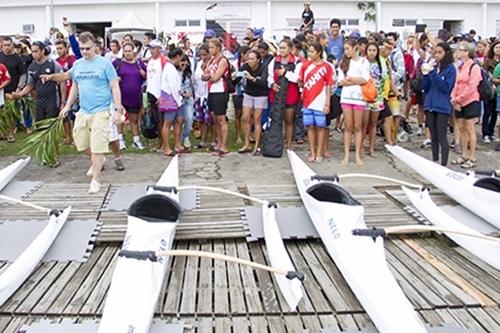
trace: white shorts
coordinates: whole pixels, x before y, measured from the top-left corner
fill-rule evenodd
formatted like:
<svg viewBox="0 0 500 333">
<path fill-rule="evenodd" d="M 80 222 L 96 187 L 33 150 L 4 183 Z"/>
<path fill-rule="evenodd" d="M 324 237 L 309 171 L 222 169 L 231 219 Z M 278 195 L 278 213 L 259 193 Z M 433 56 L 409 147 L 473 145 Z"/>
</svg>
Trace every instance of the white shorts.
<svg viewBox="0 0 500 333">
<path fill-rule="evenodd" d="M 119 138 L 118 128 L 116 124 L 115 125 L 113 121 L 115 112 L 113 107 L 112 110 L 110 113 L 109 124 L 109 142 L 113 142 L 118 140 Z"/>
</svg>

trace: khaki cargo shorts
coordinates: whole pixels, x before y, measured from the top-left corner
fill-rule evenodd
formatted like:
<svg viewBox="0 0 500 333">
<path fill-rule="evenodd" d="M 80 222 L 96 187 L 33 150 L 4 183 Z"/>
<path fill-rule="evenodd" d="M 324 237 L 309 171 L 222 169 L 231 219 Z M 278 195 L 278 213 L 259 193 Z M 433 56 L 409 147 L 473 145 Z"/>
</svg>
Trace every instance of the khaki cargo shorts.
<svg viewBox="0 0 500 333">
<path fill-rule="evenodd" d="M 110 113 L 108 109 L 104 111 L 101 111 L 94 114 L 88 114 L 81 111 L 76 114 L 76 118 L 74 124 L 73 133 L 74 141 L 78 151 L 83 151 L 90 148 L 91 153 L 100 154 L 109 152 L 109 131 Z"/>
</svg>

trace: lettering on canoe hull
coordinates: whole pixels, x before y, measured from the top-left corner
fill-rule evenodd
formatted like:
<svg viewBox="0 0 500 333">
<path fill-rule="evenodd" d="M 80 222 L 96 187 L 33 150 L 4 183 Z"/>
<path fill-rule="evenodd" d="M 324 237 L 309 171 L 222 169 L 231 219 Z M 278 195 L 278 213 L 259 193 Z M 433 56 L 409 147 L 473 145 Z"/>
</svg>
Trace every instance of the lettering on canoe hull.
<svg viewBox="0 0 500 333">
<path fill-rule="evenodd" d="M 160 241 L 159 251 L 161 252 L 162 251 L 168 250 L 167 244 L 168 246 L 168 244 L 166 240 L 162 238 Z M 164 256 L 159 256 L 158 258 L 158 262 L 163 265 L 165 258 Z"/>
<path fill-rule="evenodd" d="M 448 177 L 457 181 L 461 181 L 461 180 L 465 179 L 465 176 L 461 174 L 453 172 L 449 172 L 445 175 Z"/>
<path fill-rule="evenodd" d="M 327 222 L 329 226 L 329 227 L 334 239 L 339 239 L 341 236 L 341 234 L 337 226 L 336 221 L 332 218 L 330 218 Z"/>
</svg>

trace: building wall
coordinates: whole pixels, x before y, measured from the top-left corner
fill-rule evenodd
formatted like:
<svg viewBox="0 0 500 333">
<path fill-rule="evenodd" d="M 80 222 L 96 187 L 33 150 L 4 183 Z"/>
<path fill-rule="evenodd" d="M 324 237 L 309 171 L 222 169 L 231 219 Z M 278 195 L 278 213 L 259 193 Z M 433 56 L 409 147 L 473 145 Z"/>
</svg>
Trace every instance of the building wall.
<svg viewBox="0 0 500 333">
<path fill-rule="evenodd" d="M 179 31 L 184 29 L 175 27 L 174 23 L 176 19 L 201 19 L 201 28 L 185 28 L 186 31 L 203 30 L 205 19 L 212 19 L 214 15 L 223 15 L 223 27 L 228 21 L 247 24 L 254 27 L 265 27 L 267 35 L 279 38 L 284 34 L 291 34 L 295 25 L 301 14 L 303 1 L 292 1 L 276 0 L 270 1 L 270 16 L 268 16 L 268 2 L 263 0 L 242 2 L 234 0 L 218 1 L 219 7 L 210 13 L 205 10 L 212 1 L 187 0 L 183 1 L 173 0 L 54 0 L 54 20 L 57 26 L 61 26 L 62 17 L 66 17 L 75 22 L 111 22 L 124 16 L 132 9 L 140 20 L 154 28 L 157 24 L 160 31 Z M 500 22 L 500 0 L 444 0 L 440 1 L 434 0 L 381 0 L 382 16 L 380 27 L 384 31 L 399 30 L 412 30 L 414 27 L 392 27 L 393 19 L 455 20 L 462 21 L 462 31 L 474 28 L 482 35 L 484 26 L 487 36 L 496 35 Z M 35 24 L 35 31 L 31 37 L 38 39 L 45 37 L 50 25 L 48 0 L 1 0 L 0 5 L 0 34 L 14 34 L 22 31 L 23 24 Z M 356 8 L 357 0 L 318 1 L 313 1 L 312 6 L 317 22 L 328 22 L 330 18 L 359 19 L 359 26 L 346 26 L 347 31 L 356 28 L 362 32 L 375 29 L 375 23 L 363 21 L 364 13 Z M 222 9 L 225 5 L 233 8 L 226 12 Z M 483 12 L 483 3 L 488 3 L 487 11 Z M 487 15 L 486 24 L 483 24 L 483 14 Z M 242 4 L 241 10 L 234 9 L 238 4 Z"/>
</svg>

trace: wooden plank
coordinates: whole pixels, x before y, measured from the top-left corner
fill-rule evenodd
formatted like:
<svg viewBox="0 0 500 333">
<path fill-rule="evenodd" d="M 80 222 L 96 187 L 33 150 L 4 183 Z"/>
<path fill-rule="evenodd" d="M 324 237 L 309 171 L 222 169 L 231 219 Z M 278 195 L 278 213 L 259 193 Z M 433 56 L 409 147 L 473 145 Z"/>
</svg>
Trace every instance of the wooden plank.
<svg viewBox="0 0 500 333">
<path fill-rule="evenodd" d="M 361 331 L 366 330 L 372 330 L 376 329 L 374 324 L 366 313 L 355 313 L 354 312 L 353 317 L 358 326 Z"/>
<path fill-rule="evenodd" d="M 215 333 L 224 333 L 231 332 L 231 328 L 232 324 L 230 318 L 226 317 L 221 317 L 223 318 L 218 317 L 216 318 L 215 319 Z"/>
<path fill-rule="evenodd" d="M 228 290 L 226 266 L 225 262 L 216 260 L 214 263 L 214 313 L 219 314 L 224 314 L 228 313 L 229 309 Z M 214 240 L 214 252 L 224 254 L 225 252 L 224 242 L 221 240 Z"/>
<path fill-rule="evenodd" d="M 98 313 L 102 313 L 104 306 L 107 293 L 111 284 L 112 277 L 118 260 L 119 248 L 113 247 L 114 251 L 109 262 L 108 266 L 105 267 L 103 274 L 102 274 L 84 305 L 80 311 L 80 314 L 87 314 L 94 315 Z"/>
<path fill-rule="evenodd" d="M 485 309 L 481 308 L 468 308 L 467 310 L 474 319 L 488 332 L 500 332 L 500 324 L 485 311 Z M 497 320 L 500 320 L 500 317 L 496 316 Z"/>
<path fill-rule="evenodd" d="M 260 270 L 256 270 L 255 273 L 261 293 L 263 306 L 265 314 L 276 314 L 282 312 L 280 311 L 286 312 L 290 311 L 282 295 L 279 291 L 279 288 L 272 274 L 266 271 Z M 269 262 L 266 261 L 267 255 L 266 249 L 263 240 L 258 242 L 252 242 L 248 244 L 251 256 L 255 262 L 269 265 Z"/>
<path fill-rule="evenodd" d="M 76 262 L 70 262 L 65 268 L 59 277 L 49 288 L 44 295 L 32 310 L 30 314 L 42 314 L 46 315 L 51 313 L 52 304 L 57 300 L 65 288 L 68 288 L 69 284 L 73 283 L 73 278 L 80 267 L 81 267 L 82 263 Z"/>
<path fill-rule="evenodd" d="M 341 330 L 358 330 L 358 326 L 351 314 L 343 314 L 341 315 L 337 315 L 337 320 Z"/>
<path fill-rule="evenodd" d="M 319 318 L 315 315 L 302 315 L 301 318 L 303 322 L 305 328 L 309 330 L 311 332 L 319 332 L 321 329 L 321 324 Z"/>
<path fill-rule="evenodd" d="M 214 328 L 212 318 L 203 317 L 199 319 L 198 324 L 196 328 L 196 332 L 199 333 L 212 333 Z"/>
<path fill-rule="evenodd" d="M 242 313 L 246 312 L 245 298 L 244 296 L 245 294 L 241 279 L 240 269 L 240 265 L 235 263 L 227 262 L 228 292 L 229 290 L 229 303 L 230 313 L 235 314 Z M 225 242 L 225 248 L 226 254 L 230 256 L 237 257 L 238 255 L 237 246 L 234 240 L 229 240 Z"/>
<path fill-rule="evenodd" d="M 104 252 L 105 247 L 100 246 L 94 248 L 90 256 L 85 264 L 80 265 L 78 269 L 74 275 L 71 279 L 70 283 L 66 284 L 59 295 L 54 301 L 50 308 L 50 312 L 54 314 L 60 314 L 64 312 L 64 310 L 69 304 L 80 287 L 86 279 L 97 263 Z"/>
<path fill-rule="evenodd" d="M 296 315 L 288 315 L 284 317 L 284 319 L 285 325 L 288 332 L 301 332 L 303 328 L 303 324 L 300 316 Z"/>
<path fill-rule="evenodd" d="M 292 242 L 288 242 L 287 247 L 297 270 L 301 271 L 307 277 L 304 282 L 305 293 L 309 296 L 300 303 L 299 304 L 298 308 L 301 313 L 322 312 L 331 312 L 330 305 L 323 295 L 321 288 L 308 266 L 306 260 L 302 256 L 296 243 Z"/>
<path fill-rule="evenodd" d="M 36 287 L 38 284 L 53 267 L 56 264 L 52 262 L 47 262 L 39 265 L 31 275 L 20 287 L 4 304 L 0 309 L 1 312 L 15 313 L 16 310 Z"/>
<path fill-rule="evenodd" d="M 14 317 L 4 329 L 2 332 L 3 333 L 18 333 L 19 329 L 25 324 L 29 322 L 29 318 L 27 317 Z"/>
<path fill-rule="evenodd" d="M 184 274 L 184 279 L 182 289 L 182 295 L 180 307 L 180 313 L 184 314 L 188 313 L 191 314 L 195 312 L 197 289 L 198 268 L 200 257 L 188 257 L 186 266 Z M 199 242 L 195 241 L 191 241 L 189 244 L 189 249 L 191 250 L 200 251 L 200 246 Z M 206 259 L 200 259 L 202 260 L 208 260 Z"/>
<path fill-rule="evenodd" d="M 454 271 L 446 264 L 433 255 L 425 249 L 414 240 L 408 239 L 404 239 L 403 242 L 411 248 L 426 260 L 433 266 L 461 289 L 472 297 L 483 306 L 495 306 L 496 302 L 486 295 L 473 285 Z"/>
<path fill-rule="evenodd" d="M 248 266 L 241 265 L 240 269 L 246 304 L 248 313 L 263 313 L 263 309 L 262 304 L 260 299 L 259 290 L 257 286 L 256 282 L 254 278 L 254 270 Z M 245 240 L 236 240 L 237 251 L 238 257 L 245 260 L 253 260 L 250 256 L 248 246 Z"/>
<path fill-rule="evenodd" d="M 103 252 L 99 259 L 82 282 L 81 285 L 77 285 L 77 291 L 74 296 L 66 307 L 63 312 L 65 314 L 74 315 L 78 315 L 80 311 L 85 304 L 90 294 L 91 294 L 104 271 L 108 266 L 114 255 L 117 249 L 116 247 L 106 247 Z"/>
<path fill-rule="evenodd" d="M 271 333 L 286 333 L 286 330 L 284 321 L 282 317 L 274 316 L 270 316 L 268 317 L 267 318 L 268 326 Z"/>
<path fill-rule="evenodd" d="M 186 257 L 171 257 L 170 260 L 172 260 L 172 269 L 170 274 L 166 296 L 163 306 L 162 314 L 170 315 L 174 316 L 178 314 L 183 282 L 186 263 Z M 187 249 L 187 242 L 178 242 L 176 248 L 179 249 Z"/>
<path fill-rule="evenodd" d="M 324 294 L 336 312 L 340 312 L 347 311 L 349 307 L 344 300 L 343 296 L 336 286 L 319 261 L 316 256 L 307 242 L 298 242 L 298 246 L 308 265 L 311 271 L 318 283 L 321 287 Z"/>
<path fill-rule="evenodd" d="M 251 332 L 254 333 L 267 333 L 268 331 L 267 321 L 266 321 L 265 317 L 259 316 L 252 316 L 248 319 L 250 320 L 250 324 Z"/>
<path fill-rule="evenodd" d="M 318 317 L 321 323 L 322 328 L 326 330 L 330 330 L 336 332 L 340 332 L 340 330 L 338 322 L 336 318 L 333 314 L 328 314 L 330 315 L 319 315 Z"/>
<path fill-rule="evenodd" d="M 345 311 L 363 311 L 363 309 L 356 297 L 345 280 L 328 253 L 325 247 L 321 241 L 311 241 L 313 240 L 307 242 L 315 254 L 317 259 L 335 286 L 342 298 L 333 305 L 336 312 Z M 340 307 L 339 303 L 345 304 Z"/>
<path fill-rule="evenodd" d="M 489 333 L 467 310 L 463 308 L 458 308 L 456 309 L 448 309 L 448 312 L 466 327 L 472 329 L 474 333 Z"/>
<path fill-rule="evenodd" d="M 44 277 L 36 286 L 33 290 L 23 301 L 16 310 L 16 313 L 29 313 L 43 296 L 65 268 L 67 265 L 67 263 L 55 263 L 51 270 Z"/>
<path fill-rule="evenodd" d="M 6 328 L 9 324 L 12 319 L 12 317 L 10 316 L 0 316 L 0 332 L 4 332 Z"/>
<path fill-rule="evenodd" d="M 245 317 L 234 317 L 232 318 L 233 328 L 233 332 L 244 333 L 248 333 L 249 331 L 249 322 L 247 318 Z"/>
<path fill-rule="evenodd" d="M 200 267 L 198 287 L 198 299 L 196 311 L 199 314 L 208 314 L 213 312 L 212 304 L 213 296 L 213 279 L 214 277 L 213 260 L 206 259 L 200 261 Z M 213 252 L 212 242 L 206 242 L 201 245 L 201 250 L 207 252 Z"/>
</svg>

